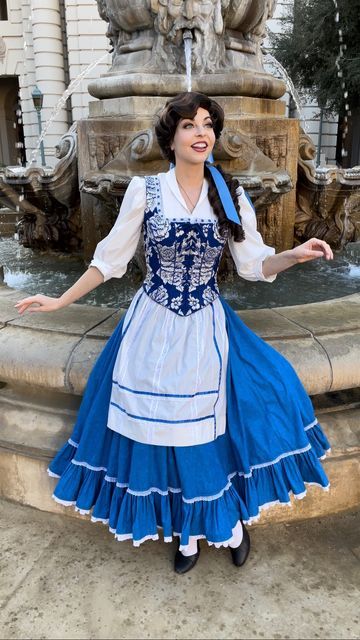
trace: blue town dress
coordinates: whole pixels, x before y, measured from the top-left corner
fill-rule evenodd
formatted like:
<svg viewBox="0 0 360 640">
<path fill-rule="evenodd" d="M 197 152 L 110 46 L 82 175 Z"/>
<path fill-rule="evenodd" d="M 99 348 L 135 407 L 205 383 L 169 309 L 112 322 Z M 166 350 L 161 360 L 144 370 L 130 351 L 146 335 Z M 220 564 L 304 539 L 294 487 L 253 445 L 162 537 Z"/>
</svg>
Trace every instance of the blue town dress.
<svg viewBox="0 0 360 640">
<path fill-rule="evenodd" d="M 261 510 L 275 504 L 289 504 L 291 493 L 297 498 L 305 497 L 307 483 L 328 489 L 329 483 L 320 462 L 329 448 L 329 444 L 314 414 L 312 403 L 291 364 L 280 354 L 249 329 L 219 294 L 216 276 L 224 245 L 231 240 L 221 235 L 215 215 L 207 219 L 171 218 L 165 216 L 162 203 L 167 180 L 175 182 L 172 172 L 142 179 L 147 200 L 138 228 L 143 230 L 147 265 L 145 281 L 105 346 L 89 377 L 72 435 L 50 464 L 49 475 L 59 478 L 53 496 L 62 505 L 72 505 L 82 513 L 91 513 L 92 521 L 105 523 L 118 540 L 132 539 L 136 547 L 147 539 L 157 540 L 161 529 L 165 542 L 180 535 L 180 550 L 194 538 L 204 538 L 214 546 L 227 546 L 239 521 L 250 523 L 259 518 Z M 123 273 L 126 267 L 115 273 L 103 260 L 100 245 L 108 246 L 108 260 L 115 262 L 115 250 L 129 223 L 125 222 L 120 233 L 115 225 L 108 239 L 99 244 L 92 265 L 102 270 L 105 279 Z M 126 208 L 131 200 L 130 186 L 122 204 Z M 246 201 L 244 197 L 240 203 L 245 217 Z M 246 252 L 245 240 L 236 250 Z M 131 232 L 134 247 L 139 237 Z M 269 254 L 274 251 L 262 244 Z"/>
</svg>

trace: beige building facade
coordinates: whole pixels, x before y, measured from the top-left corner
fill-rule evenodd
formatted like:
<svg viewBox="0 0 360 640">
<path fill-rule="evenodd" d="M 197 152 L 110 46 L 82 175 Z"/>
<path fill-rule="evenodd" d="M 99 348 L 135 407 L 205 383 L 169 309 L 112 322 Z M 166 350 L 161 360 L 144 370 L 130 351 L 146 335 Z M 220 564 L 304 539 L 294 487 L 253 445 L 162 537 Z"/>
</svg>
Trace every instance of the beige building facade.
<svg viewBox="0 0 360 640">
<path fill-rule="evenodd" d="M 56 163 L 54 148 L 61 136 L 73 122 L 88 115 L 88 105 L 91 98 L 87 91 L 88 83 L 105 72 L 110 62 L 110 54 L 106 55 L 109 45 L 106 35 L 106 24 L 99 16 L 96 0 L 6 0 L 0 0 L 0 165 L 23 164 L 30 161 L 32 152 L 37 144 L 39 133 L 38 120 L 31 94 L 36 86 L 43 92 L 42 125 L 52 118 L 44 141 L 46 164 L 52 166 Z M 322 162 L 335 163 L 337 120 L 333 118 L 324 123 L 323 133 L 321 142 Z M 303 99 L 307 129 L 315 144 L 318 145 L 319 117 L 317 107 L 308 99 Z M 69 84 L 76 81 L 80 74 L 96 61 L 100 61 L 76 86 L 71 96 L 54 116 L 54 110 Z M 269 29 L 276 32 L 281 28 L 280 16 L 292 5 L 293 0 L 278 0 L 275 17 L 268 23 Z"/>
<path fill-rule="evenodd" d="M 46 162 L 50 166 L 56 163 L 54 148 L 60 137 L 74 121 L 87 115 L 89 97 L 86 86 L 90 80 L 104 73 L 110 61 L 110 56 L 104 58 L 109 45 L 105 36 L 106 24 L 100 19 L 95 0 L 46 0 L 0 0 L 0 131 L 1 135 L 0 156 L 0 165 L 15 164 L 30 160 L 32 151 L 36 146 L 39 134 L 38 121 L 31 94 L 36 85 L 44 95 L 41 116 L 43 125 L 53 114 L 55 108 L 68 85 L 92 63 L 102 58 L 102 62 L 82 80 L 65 106 L 59 109 L 50 126 L 44 142 Z"/>
</svg>

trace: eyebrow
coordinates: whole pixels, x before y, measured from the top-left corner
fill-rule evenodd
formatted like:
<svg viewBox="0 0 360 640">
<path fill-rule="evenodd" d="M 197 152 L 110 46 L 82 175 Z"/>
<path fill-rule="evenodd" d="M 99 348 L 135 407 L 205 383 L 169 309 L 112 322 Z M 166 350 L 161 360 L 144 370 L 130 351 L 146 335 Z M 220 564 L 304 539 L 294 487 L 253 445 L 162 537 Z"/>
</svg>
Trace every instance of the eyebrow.
<svg viewBox="0 0 360 640">
<path fill-rule="evenodd" d="M 186 121 L 194 122 L 194 118 L 186 117 L 181 120 Z M 209 116 L 207 116 L 203 119 L 203 123 L 206 120 L 211 120 L 212 122 L 212 118 L 209 114 Z"/>
</svg>

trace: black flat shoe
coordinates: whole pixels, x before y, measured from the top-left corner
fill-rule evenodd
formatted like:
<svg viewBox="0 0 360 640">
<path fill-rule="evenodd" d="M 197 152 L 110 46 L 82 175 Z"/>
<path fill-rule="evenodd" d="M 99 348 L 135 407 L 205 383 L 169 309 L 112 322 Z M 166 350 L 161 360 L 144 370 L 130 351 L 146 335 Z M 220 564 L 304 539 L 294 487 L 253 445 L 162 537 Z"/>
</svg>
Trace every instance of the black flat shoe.
<svg viewBox="0 0 360 640">
<path fill-rule="evenodd" d="M 234 548 L 230 548 L 233 564 L 238 567 L 242 566 L 246 561 L 248 557 L 250 550 L 250 537 L 248 531 L 243 524 L 243 538 L 241 543 L 238 547 Z"/>
<path fill-rule="evenodd" d="M 199 542 L 197 542 L 197 551 L 195 554 L 188 556 L 183 555 L 178 549 L 175 556 L 174 567 L 175 572 L 179 574 L 183 574 L 191 570 L 196 564 L 200 554 L 200 549 Z"/>
</svg>

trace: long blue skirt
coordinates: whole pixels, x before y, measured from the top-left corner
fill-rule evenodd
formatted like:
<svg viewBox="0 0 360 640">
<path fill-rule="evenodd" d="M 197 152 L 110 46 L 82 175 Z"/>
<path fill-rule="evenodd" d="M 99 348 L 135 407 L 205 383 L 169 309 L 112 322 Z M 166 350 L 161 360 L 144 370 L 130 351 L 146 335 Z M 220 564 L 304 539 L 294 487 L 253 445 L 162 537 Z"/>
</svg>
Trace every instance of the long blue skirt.
<svg viewBox="0 0 360 640">
<path fill-rule="evenodd" d="M 59 478 L 53 498 L 63 505 L 72 505 L 82 513 L 91 513 L 93 521 L 105 522 L 118 540 L 132 539 L 135 546 L 148 539 L 157 539 L 161 527 L 165 541 L 171 541 L 174 535 L 180 536 L 180 546 L 187 545 L 191 535 L 217 545 L 227 544 L 238 521 L 250 523 L 258 518 L 262 509 L 275 504 L 290 504 L 290 495 L 300 498 L 304 497 L 307 484 L 315 484 L 327 490 L 329 483 L 320 461 L 329 449 L 329 443 L 315 417 L 311 401 L 292 366 L 285 358 L 247 327 L 231 308 L 222 299 L 229 342 L 227 377 L 227 425 L 225 434 L 206 444 L 184 447 L 158 446 L 138 443 L 107 428 L 107 415 L 111 392 L 113 367 L 122 337 L 122 319 L 99 356 L 89 378 L 72 435 L 49 466 L 49 474 Z"/>
</svg>

